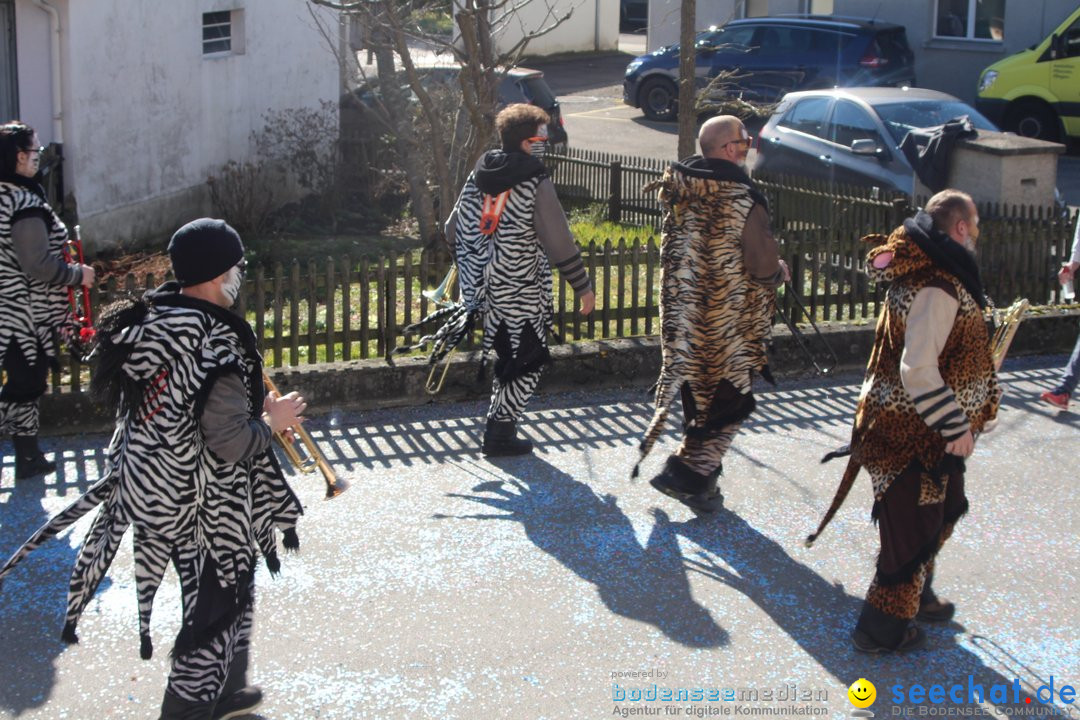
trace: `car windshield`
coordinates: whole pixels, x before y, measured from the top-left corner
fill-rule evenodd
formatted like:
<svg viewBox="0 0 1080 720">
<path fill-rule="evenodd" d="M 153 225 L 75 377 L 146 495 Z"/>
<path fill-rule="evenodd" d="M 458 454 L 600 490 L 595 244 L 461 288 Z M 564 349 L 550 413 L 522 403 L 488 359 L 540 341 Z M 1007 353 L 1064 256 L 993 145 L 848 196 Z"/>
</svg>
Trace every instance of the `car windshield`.
<svg viewBox="0 0 1080 720">
<path fill-rule="evenodd" d="M 999 128 L 969 105 L 957 100 L 911 100 L 906 102 L 876 105 L 874 109 L 880 117 L 895 142 L 899 144 L 910 130 L 937 126 L 963 115 L 967 115 L 975 129 L 995 131 Z"/>
</svg>

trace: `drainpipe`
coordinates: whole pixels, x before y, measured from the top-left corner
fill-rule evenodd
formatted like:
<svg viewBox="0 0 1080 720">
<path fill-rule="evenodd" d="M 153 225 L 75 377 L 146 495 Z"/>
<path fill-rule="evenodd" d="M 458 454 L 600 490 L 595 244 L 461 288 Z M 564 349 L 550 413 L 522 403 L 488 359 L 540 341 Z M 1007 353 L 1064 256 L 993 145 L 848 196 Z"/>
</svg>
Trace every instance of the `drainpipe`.
<svg viewBox="0 0 1080 720">
<path fill-rule="evenodd" d="M 34 5 L 50 15 L 52 93 L 53 121 L 53 142 L 63 145 L 63 138 L 62 83 L 61 64 L 61 36 L 60 19 L 58 11 L 44 0 L 32 0 Z"/>
<path fill-rule="evenodd" d="M 57 195 L 56 201 L 59 205 L 58 212 L 65 212 L 64 162 L 63 145 L 64 140 L 63 131 L 63 106 L 61 60 L 61 36 L 60 17 L 58 11 L 44 0 L 32 0 L 33 4 L 50 15 L 51 57 L 51 78 L 53 121 L 53 135 L 52 142 L 55 146 L 58 162 L 57 166 L 58 172 L 56 191 Z"/>
<path fill-rule="evenodd" d="M 594 0 L 594 51 L 600 51 L 600 17 L 601 15 L 600 0 Z"/>
</svg>

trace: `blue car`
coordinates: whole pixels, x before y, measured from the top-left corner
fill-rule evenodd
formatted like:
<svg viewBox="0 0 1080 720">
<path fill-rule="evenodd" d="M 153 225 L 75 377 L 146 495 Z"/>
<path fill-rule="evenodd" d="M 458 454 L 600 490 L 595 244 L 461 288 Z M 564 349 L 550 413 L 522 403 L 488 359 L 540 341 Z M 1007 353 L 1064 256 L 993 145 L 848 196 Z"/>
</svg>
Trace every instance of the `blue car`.
<svg viewBox="0 0 1080 720">
<path fill-rule="evenodd" d="M 764 103 L 776 102 L 789 91 L 852 86 L 911 86 L 915 85 L 914 58 L 903 26 L 863 19 L 816 16 L 752 18 L 734 21 L 698 33 L 695 40 L 697 86 L 701 88 L 723 71 L 736 72 L 733 80 L 739 96 L 748 101 Z M 670 120 L 676 117 L 679 47 L 677 43 L 634 59 L 627 67 L 623 87 L 625 104 L 642 109 L 646 117 L 653 120 Z"/>
</svg>

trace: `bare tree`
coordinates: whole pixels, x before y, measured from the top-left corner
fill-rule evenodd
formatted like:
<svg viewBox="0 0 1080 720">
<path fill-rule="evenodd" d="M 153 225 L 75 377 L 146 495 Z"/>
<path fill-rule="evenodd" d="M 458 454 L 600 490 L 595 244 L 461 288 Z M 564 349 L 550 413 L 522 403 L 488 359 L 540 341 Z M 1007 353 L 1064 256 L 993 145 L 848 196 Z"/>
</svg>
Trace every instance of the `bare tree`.
<svg viewBox="0 0 1080 720">
<path fill-rule="evenodd" d="M 525 4 L 538 0 L 454 0 L 453 14 L 458 36 L 452 39 L 422 31 L 415 19 L 436 6 L 437 0 L 309 0 L 310 4 L 326 7 L 357 17 L 366 30 L 376 62 L 379 93 L 370 110 L 392 139 L 399 163 L 408 183 L 411 206 L 423 238 L 430 244 L 440 237 L 442 223 L 451 211 L 459 186 L 493 139 L 500 71 L 513 67 L 523 55 L 530 41 L 547 33 L 570 18 L 571 10 L 557 12 L 554 0 L 543 0 L 546 10 L 537 27 L 525 31 L 513 45 L 500 51 L 495 39 Z M 425 83 L 422 68 L 417 67 L 409 41 L 420 41 L 438 53 L 450 56 L 460 68 L 457 78 L 461 94 L 452 114 Z M 353 56 L 351 64 L 342 72 L 362 76 L 362 68 Z M 333 34 L 324 29 L 324 36 L 332 44 Z"/>
<path fill-rule="evenodd" d="M 696 114 L 694 110 L 697 91 L 696 84 L 696 51 L 695 44 L 696 28 L 696 0 L 682 0 L 680 14 L 680 54 L 678 110 L 678 158 L 682 159 L 693 154 L 696 140 Z"/>
</svg>

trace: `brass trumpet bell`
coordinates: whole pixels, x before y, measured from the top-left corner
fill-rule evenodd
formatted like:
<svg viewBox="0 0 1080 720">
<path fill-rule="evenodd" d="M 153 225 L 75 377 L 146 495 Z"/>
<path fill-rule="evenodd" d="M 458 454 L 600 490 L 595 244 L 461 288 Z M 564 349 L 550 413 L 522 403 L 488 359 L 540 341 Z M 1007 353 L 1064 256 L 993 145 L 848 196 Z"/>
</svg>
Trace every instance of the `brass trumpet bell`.
<svg viewBox="0 0 1080 720">
<path fill-rule="evenodd" d="M 433 289 L 422 291 L 422 295 L 430 301 L 441 307 L 447 306 L 453 303 L 452 296 L 456 289 L 457 273 L 457 269 L 456 265 L 452 265 L 439 286 Z"/>
</svg>

